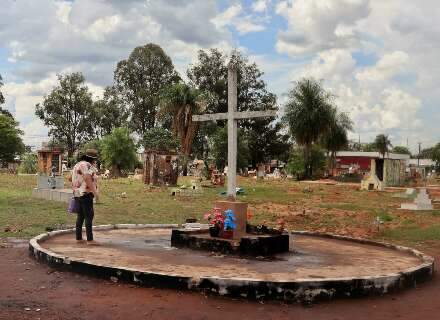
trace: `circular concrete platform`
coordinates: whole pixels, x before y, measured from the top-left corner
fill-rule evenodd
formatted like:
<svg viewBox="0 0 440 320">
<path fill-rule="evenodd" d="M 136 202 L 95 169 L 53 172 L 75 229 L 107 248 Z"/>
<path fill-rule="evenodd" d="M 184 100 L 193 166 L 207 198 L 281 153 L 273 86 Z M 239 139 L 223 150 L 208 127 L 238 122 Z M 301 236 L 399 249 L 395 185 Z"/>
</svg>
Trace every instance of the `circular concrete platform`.
<svg viewBox="0 0 440 320">
<path fill-rule="evenodd" d="M 100 246 L 91 246 L 75 243 L 73 230 L 63 230 L 40 235 L 30 241 L 30 253 L 37 258 L 50 264 L 105 278 L 115 277 L 122 281 L 134 282 L 140 285 L 181 289 L 192 289 L 212 291 L 222 295 L 241 296 L 251 298 L 268 298 L 292 301 L 311 301 L 345 296 L 358 296 L 383 293 L 413 286 L 432 277 L 434 265 L 433 258 L 412 249 L 369 241 L 329 235 L 314 234 L 306 232 L 295 232 L 290 235 L 290 251 L 270 258 L 252 259 L 233 256 L 224 256 L 208 252 L 174 248 L 170 246 L 171 229 L 178 225 L 117 225 L 95 227 L 95 237 Z"/>
</svg>

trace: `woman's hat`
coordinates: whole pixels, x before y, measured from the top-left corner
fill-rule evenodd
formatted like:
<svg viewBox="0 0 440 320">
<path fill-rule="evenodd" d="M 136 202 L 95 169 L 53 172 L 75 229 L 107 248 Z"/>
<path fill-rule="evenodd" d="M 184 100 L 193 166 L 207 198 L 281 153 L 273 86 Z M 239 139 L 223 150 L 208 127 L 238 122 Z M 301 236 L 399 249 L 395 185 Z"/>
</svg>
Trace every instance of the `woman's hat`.
<svg viewBox="0 0 440 320">
<path fill-rule="evenodd" d="M 96 149 L 87 149 L 85 155 L 90 158 L 95 159 L 99 158 L 98 157 L 98 153 Z"/>
</svg>

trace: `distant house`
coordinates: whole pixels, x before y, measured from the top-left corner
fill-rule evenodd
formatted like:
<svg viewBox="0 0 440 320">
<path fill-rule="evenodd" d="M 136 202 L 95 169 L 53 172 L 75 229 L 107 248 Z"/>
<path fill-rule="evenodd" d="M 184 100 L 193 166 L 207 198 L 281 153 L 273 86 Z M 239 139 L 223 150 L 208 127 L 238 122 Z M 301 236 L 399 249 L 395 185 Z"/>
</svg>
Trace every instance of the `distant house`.
<svg viewBox="0 0 440 320">
<path fill-rule="evenodd" d="M 336 163 L 334 175 L 339 175 L 344 173 L 355 172 L 362 174 L 370 172 L 371 168 L 371 160 L 376 159 L 381 159 L 384 157 L 378 152 L 371 152 L 349 151 L 339 151 L 336 155 Z M 385 155 L 385 159 L 398 160 L 409 160 L 410 156 L 405 154 L 388 153 Z"/>
<path fill-rule="evenodd" d="M 405 178 L 406 166 L 406 162 L 411 157 L 405 154 L 385 153 L 385 158 L 378 152 L 364 152 L 342 151 L 336 154 L 336 166 L 334 174 L 339 175 L 345 173 L 357 173 L 365 176 L 361 183 L 361 188 L 368 190 L 382 190 L 386 187 L 397 186 L 403 185 Z"/>
</svg>

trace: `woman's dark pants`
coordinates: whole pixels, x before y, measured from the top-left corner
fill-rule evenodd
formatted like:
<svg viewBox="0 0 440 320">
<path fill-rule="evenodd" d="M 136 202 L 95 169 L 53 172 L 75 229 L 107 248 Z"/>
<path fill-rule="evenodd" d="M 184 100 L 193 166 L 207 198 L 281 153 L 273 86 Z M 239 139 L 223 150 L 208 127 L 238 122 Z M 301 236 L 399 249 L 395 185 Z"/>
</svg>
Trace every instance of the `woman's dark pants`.
<svg viewBox="0 0 440 320">
<path fill-rule="evenodd" d="M 79 201 L 79 213 L 77 214 L 76 229 L 76 240 L 82 240 L 82 227 L 85 220 L 85 224 L 87 239 L 87 241 L 93 241 L 92 222 L 94 217 L 93 200 L 93 193 L 88 193 L 76 199 Z"/>
</svg>

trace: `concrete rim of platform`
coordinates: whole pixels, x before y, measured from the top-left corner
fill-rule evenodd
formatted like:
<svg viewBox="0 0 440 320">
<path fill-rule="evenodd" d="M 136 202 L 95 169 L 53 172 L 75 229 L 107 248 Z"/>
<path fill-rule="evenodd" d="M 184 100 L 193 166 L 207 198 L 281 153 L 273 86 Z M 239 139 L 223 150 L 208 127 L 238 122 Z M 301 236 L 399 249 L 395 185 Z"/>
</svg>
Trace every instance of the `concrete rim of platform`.
<svg viewBox="0 0 440 320">
<path fill-rule="evenodd" d="M 38 235 L 29 241 L 29 252 L 32 257 L 51 266 L 107 279 L 115 278 L 119 280 L 147 287 L 168 288 L 182 290 L 202 290 L 228 296 L 256 299 L 266 298 L 294 302 L 308 303 L 320 300 L 328 300 L 340 297 L 353 297 L 384 294 L 415 286 L 420 283 L 431 279 L 434 272 L 434 258 L 412 248 L 376 241 L 332 234 L 303 231 L 293 231 L 288 233 L 294 235 L 302 235 L 341 240 L 382 247 L 408 253 L 420 259 L 421 264 L 395 273 L 375 276 L 330 278 L 320 279 L 312 278 L 298 279 L 294 281 L 253 279 L 245 278 L 226 278 L 211 276 L 197 278 L 179 275 L 179 274 L 142 271 L 120 266 L 102 265 L 95 264 L 86 260 L 77 260 L 53 252 L 40 246 L 40 242 L 55 236 L 68 233 L 73 233 L 76 229 L 64 229 Z M 177 228 L 182 226 L 177 224 L 116 224 L 95 226 L 94 230 L 132 229 L 155 228 Z"/>
</svg>

